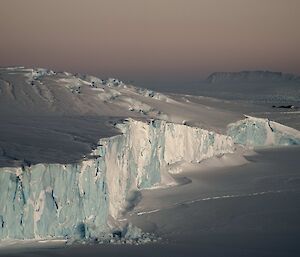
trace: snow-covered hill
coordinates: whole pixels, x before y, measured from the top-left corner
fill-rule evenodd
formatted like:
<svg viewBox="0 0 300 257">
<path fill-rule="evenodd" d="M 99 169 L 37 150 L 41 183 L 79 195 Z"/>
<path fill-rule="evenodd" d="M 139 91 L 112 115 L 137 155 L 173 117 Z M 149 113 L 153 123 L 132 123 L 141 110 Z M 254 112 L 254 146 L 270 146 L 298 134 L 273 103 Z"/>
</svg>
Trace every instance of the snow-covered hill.
<svg viewBox="0 0 300 257">
<path fill-rule="evenodd" d="M 0 69 L 0 81 L 1 89 L 0 93 L 1 105 L 1 114 L 25 114 L 36 115 L 40 114 L 47 115 L 61 114 L 66 115 L 86 115 L 119 116 L 123 116 L 134 115 L 138 117 L 145 115 L 153 117 L 163 117 L 161 113 L 152 105 L 147 104 L 147 101 L 142 101 L 146 98 L 150 98 L 154 100 L 167 102 L 172 100 L 161 94 L 149 90 L 136 88 L 130 85 L 126 85 L 121 81 L 112 78 L 104 80 L 91 76 L 87 76 L 78 74 L 76 75 L 66 72 L 56 72 L 44 69 L 28 69 L 21 67 L 5 68 Z"/>
</svg>

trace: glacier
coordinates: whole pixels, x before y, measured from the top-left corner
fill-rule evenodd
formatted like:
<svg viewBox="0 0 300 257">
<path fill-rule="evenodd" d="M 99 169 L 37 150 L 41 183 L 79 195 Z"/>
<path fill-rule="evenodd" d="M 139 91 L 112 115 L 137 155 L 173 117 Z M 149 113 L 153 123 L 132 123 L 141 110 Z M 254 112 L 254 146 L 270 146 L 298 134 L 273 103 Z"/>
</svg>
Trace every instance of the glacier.
<svg viewBox="0 0 300 257">
<path fill-rule="evenodd" d="M 227 134 L 232 138 L 235 143 L 243 145 L 255 147 L 262 146 L 272 146 L 295 145 L 300 145 L 300 133 L 298 130 L 288 127 L 276 122 L 272 121 L 268 119 L 246 116 L 246 119 L 233 123 L 229 124 L 228 127 Z"/>
<path fill-rule="evenodd" d="M 162 120 L 150 120 L 146 121 L 127 119 L 115 125 L 123 133 L 112 137 L 100 139 L 97 147 L 93 152 L 90 159 L 85 159 L 78 163 L 68 164 L 58 164 L 42 163 L 30 166 L 0 168 L 0 239 L 40 239 L 59 238 L 86 239 L 97 238 L 104 234 L 110 233 L 126 203 L 128 194 L 132 191 L 155 186 L 175 183 L 166 171 L 167 166 L 179 162 L 199 162 L 204 159 L 215 156 L 233 152 L 235 147 L 231 137 L 195 127 L 167 122 Z"/>
</svg>

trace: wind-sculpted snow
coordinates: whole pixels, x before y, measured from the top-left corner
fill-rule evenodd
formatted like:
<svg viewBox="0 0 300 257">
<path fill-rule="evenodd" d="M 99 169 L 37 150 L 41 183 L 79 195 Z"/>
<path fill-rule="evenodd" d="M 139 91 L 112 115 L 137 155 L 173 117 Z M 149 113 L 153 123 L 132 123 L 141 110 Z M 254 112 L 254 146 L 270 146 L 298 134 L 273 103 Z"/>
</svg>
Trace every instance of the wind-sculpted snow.
<svg viewBox="0 0 300 257">
<path fill-rule="evenodd" d="M 66 115 L 87 115 L 106 116 L 129 117 L 144 117 L 160 119 L 169 119 L 160 108 L 161 103 L 174 104 L 179 104 L 166 95 L 146 89 L 142 89 L 129 84 L 126 84 L 120 80 L 113 78 L 105 80 L 90 75 L 74 74 L 66 72 L 58 72 L 41 68 L 36 68 L 12 67 L 10 68 L 0 68 L 0 115 L 16 115 L 20 116 L 27 115 L 60 115 L 63 113 Z"/>
<path fill-rule="evenodd" d="M 0 168 L 0 239 L 66 238 L 84 239 L 100 237 L 112 230 L 116 220 L 124 209 L 130 192 L 134 190 L 173 183 L 172 179 L 166 172 L 167 165 L 180 161 L 195 162 L 217 155 L 233 151 L 233 143 L 230 137 L 221 135 L 201 129 L 159 120 L 153 120 L 145 122 L 130 119 L 116 125 L 123 134 L 108 138 L 100 139 L 98 146 L 93 152 L 90 160 L 84 160 L 77 164 L 38 164 L 30 167 L 10 168 Z"/>
<path fill-rule="evenodd" d="M 235 123 L 229 124 L 228 129 L 228 135 L 231 136 L 235 143 L 250 146 L 260 146 L 293 145 L 300 145 L 300 132 L 297 130 L 269 120 L 268 119 L 256 118 L 248 116 L 246 119 L 239 121 Z"/>
</svg>

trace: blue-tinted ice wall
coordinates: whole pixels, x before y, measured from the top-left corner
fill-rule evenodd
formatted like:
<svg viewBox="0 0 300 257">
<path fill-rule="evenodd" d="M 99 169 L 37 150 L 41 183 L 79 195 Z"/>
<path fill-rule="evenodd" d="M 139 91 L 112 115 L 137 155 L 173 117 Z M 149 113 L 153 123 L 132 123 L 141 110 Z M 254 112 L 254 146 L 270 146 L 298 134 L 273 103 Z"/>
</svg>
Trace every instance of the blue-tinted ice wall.
<svg viewBox="0 0 300 257">
<path fill-rule="evenodd" d="M 235 143 L 243 145 L 252 146 L 260 146 L 299 145 L 300 143 L 300 133 L 299 131 L 267 119 L 251 117 L 249 115 L 246 119 L 230 124 L 228 128 L 227 134 L 232 138 Z"/>
<path fill-rule="evenodd" d="M 125 204 L 127 195 L 130 191 L 165 184 L 171 182 L 163 179 L 163 174 L 167 165 L 181 161 L 199 161 L 216 155 L 233 151 L 233 143 L 230 137 L 221 135 L 197 128 L 155 120 L 144 122 L 130 119 L 118 126 L 123 134 L 100 140 L 97 148 L 92 152 L 93 158 L 76 164 L 40 164 L 22 168 L 0 168 L 0 239 L 12 239 L 57 238 L 65 237 L 70 238 L 87 238 L 96 237 L 110 230 L 110 220 L 117 218 Z"/>
</svg>

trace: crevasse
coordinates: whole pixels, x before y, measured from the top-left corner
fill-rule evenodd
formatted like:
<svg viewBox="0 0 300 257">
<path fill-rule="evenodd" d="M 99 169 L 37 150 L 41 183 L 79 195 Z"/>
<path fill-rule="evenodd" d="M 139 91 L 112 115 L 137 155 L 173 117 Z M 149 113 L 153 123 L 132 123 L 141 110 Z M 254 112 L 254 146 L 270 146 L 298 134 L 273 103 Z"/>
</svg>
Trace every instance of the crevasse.
<svg viewBox="0 0 300 257">
<path fill-rule="evenodd" d="M 156 120 L 146 122 L 129 119 L 123 123 L 117 125 L 123 134 L 99 140 L 98 146 L 93 152 L 93 158 L 76 164 L 39 164 L 28 167 L 13 168 L 9 167 L 0 169 L 0 239 L 71 238 L 93 238 L 110 231 L 110 221 L 117 218 L 125 204 L 128 193 L 132 190 L 147 188 L 157 185 L 164 185 L 170 182 L 164 174 L 165 168 L 169 165 L 180 161 L 195 162 L 217 155 L 233 151 L 234 145 L 230 137 L 198 128 Z"/>
</svg>

